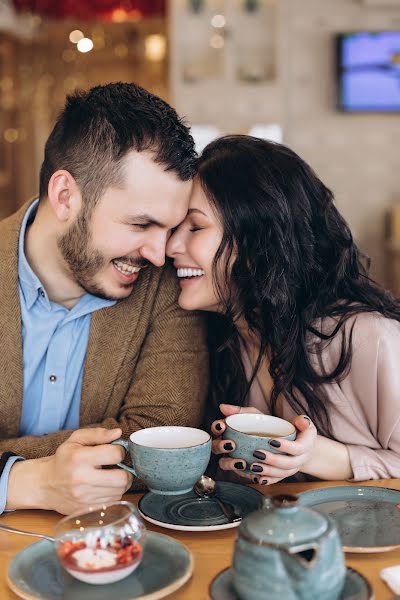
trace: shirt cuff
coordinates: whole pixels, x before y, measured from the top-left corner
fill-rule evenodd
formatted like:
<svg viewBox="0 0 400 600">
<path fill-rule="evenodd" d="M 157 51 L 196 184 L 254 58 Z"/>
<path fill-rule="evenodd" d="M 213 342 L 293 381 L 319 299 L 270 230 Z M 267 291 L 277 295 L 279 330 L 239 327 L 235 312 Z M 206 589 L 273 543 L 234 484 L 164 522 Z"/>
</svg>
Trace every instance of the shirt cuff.
<svg viewBox="0 0 400 600">
<path fill-rule="evenodd" d="M 3 470 L 0 477 L 0 514 L 4 513 L 7 500 L 8 487 L 8 483 L 10 471 L 15 462 L 19 460 L 26 460 L 22 457 L 18 456 L 11 456 L 7 461 L 4 466 Z"/>
</svg>

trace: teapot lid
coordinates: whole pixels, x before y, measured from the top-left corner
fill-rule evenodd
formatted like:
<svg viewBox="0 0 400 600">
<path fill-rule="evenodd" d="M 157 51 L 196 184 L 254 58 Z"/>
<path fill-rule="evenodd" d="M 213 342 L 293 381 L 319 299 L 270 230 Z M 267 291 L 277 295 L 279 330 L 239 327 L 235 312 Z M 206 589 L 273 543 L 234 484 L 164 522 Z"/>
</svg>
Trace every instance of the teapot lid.
<svg viewBox="0 0 400 600">
<path fill-rule="evenodd" d="M 262 508 L 249 514 L 242 522 L 239 529 L 239 535 L 243 535 L 248 539 L 256 544 L 288 546 L 311 542 L 318 538 L 328 530 L 330 526 L 327 517 L 306 507 L 299 506 L 299 496 L 283 494 L 264 498 Z"/>
</svg>

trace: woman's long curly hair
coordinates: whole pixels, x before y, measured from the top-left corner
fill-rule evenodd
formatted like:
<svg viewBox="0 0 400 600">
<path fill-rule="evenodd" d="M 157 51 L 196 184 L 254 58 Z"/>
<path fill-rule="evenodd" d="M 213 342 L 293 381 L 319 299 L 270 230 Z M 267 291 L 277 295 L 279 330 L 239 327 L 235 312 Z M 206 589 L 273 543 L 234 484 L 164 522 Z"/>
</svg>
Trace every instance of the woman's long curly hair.
<svg viewBox="0 0 400 600">
<path fill-rule="evenodd" d="M 223 227 L 223 238 L 213 262 L 214 284 L 223 307 L 223 314 L 209 313 L 209 341 L 211 361 L 211 406 L 208 412 L 209 422 L 220 416 L 218 405 L 223 401 L 233 404 L 246 405 L 250 387 L 260 364 L 267 355 L 270 360 L 269 369 L 274 385 L 270 401 L 272 414 L 276 414 L 278 396 L 282 395 L 296 412 L 309 414 L 322 434 L 332 436 L 331 427 L 323 384 L 341 380 L 349 371 L 352 354 L 352 327 L 346 335 L 343 325 L 349 317 L 361 312 L 378 312 L 386 317 L 400 321 L 400 302 L 370 279 L 360 251 L 354 241 L 349 227 L 335 206 L 332 193 L 319 179 L 310 167 L 293 151 L 282 145 L 248 136 L 233 135 L 220 138 L 207 146 L 199 160 L 199 176 L 201 184 Z M 310 360 L 310 333 L 328 344 L 337 335 L 341 336 L 339 361 L 331 373 L 316 372 Z M 250 383 L 246 378 L 240 352 L 240 336 L 233 322 L 242 317 L 260 340 L 260 351 Z M 328 334 L 318 325 L 324 317 L 334 317 L 336 326 Z"/>
</svg>

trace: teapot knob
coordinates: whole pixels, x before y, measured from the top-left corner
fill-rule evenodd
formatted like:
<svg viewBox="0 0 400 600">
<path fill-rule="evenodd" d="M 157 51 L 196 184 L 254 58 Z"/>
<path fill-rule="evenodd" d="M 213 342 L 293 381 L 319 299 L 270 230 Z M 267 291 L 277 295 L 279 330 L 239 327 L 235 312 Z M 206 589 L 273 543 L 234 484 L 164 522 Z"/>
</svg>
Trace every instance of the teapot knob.
<svg viewBox="0 0 400 600">
<path fill-rule="evenodd" d="M 272 497 L 271 501 L 273 506 L 279 508 L 289 508 L 293 507 L 297 505 L 299 501 L 299 496 L 292 494 L 280 494 Z"/>
</svg>

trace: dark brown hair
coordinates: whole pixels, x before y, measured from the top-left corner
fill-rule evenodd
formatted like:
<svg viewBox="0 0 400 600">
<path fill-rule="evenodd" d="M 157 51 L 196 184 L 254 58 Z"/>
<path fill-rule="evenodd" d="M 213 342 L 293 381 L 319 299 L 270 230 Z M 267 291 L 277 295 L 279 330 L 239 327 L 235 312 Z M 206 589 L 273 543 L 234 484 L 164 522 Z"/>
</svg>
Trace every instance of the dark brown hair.
<svg viewBox="0 0 400 600">
<path fill-rule="evenodd" d="M 46 197 L 50 178 L 56 170 L 65 169 L 75 178 L 86 202 L 94 205 L 107 187 L 121 184 L 121 163 L 129 151 L 133 150 L 137 151 L 150 150 L 154 152 L 154 160 L 167 170 L 174 171 L 181 180 L 188 180 L 194 175 L 196 164 L 196 155 L 193 141 L 188 128 L 180 119 L 174 109 L 161 99 L 133 83 L 112 83 L 95 87 L 86 92 L 80 91 L 67 97 L 64 109 L 59 116 L 45 146 L 45 154 L 40 174 L 40 199 Z"/>
</svg>

